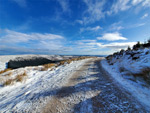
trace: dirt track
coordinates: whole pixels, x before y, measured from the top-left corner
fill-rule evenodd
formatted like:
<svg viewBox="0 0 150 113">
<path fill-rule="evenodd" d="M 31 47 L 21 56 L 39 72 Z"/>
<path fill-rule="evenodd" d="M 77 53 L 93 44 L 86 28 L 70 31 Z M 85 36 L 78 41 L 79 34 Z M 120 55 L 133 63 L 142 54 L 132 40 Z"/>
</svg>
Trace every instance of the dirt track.
<svg viewBox="0 0 150 113">
<path fill-rule="evenodd" d="M 105 72 L 100 64 L 100 59 L 92 59 L 84 64 L 80 69 L 75 72 L 69 80 L 67 84 L 66 84 L 60 89 L 58 89 L 58 91 L 54 97 L 45 105 L 45 108 L 43 108 L 43 112 L 46 113 L 69 113 L 71 112 L 84 113 L 111 112 L 145 112 L 145 111 L 141 105 L 126 91 L 115 81 Z"/>
</svg>

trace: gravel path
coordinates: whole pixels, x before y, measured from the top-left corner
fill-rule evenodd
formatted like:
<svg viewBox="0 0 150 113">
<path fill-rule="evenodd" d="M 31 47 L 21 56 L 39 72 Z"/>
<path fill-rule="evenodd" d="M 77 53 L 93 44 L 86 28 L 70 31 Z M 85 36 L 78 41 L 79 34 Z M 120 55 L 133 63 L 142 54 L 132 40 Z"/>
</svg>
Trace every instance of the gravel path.
<svg viewBox="0 0 150 113">
<path fill-rule="evenodd" d="M 57 93 L 53 97 L 46 105 L 43 109 L 43 113 L 72 113 L 70 112 L 79 113 L 92 113 L 110 112 L 108 113 L 115 112 L 140 112 L 144 113 L 146 112 L 139 102 L 137 101 L 126 91 L 115 81 L 105 72 L 100 64 L 100 59 L 93 59 L 85 63 L 80 69 L 75 72 L 69 80 L 67 84 L 64 85 L 61 89 L 57 89 Z"/>
</svg>

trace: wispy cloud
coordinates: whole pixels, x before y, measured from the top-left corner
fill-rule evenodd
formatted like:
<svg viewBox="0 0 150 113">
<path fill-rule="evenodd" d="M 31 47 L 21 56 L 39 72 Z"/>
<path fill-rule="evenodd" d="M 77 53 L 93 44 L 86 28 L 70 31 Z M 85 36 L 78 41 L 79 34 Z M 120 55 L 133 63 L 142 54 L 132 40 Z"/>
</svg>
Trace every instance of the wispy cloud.
<svg viewBox="0 0 150 113">
<path fill-rule="evenodd" d="M 115 23 L 114 23 L 110 25 L 108 30 L 113 31 L 118 31 L 122 29 L 123 29 L 125 28 L 120 25 L 121 23 L 122 22 L 117 22 Z"/>
<path fill-rule="evenodd" d="M 125 11 L 133 7 L 134 6 L 140 5 L 138 6 L 142 8 L 143 7 L 150 7 L 150 0 L 131 0 L 133 1 L 129 0 L 117 0 L 112 6 L 110 10 L 111 11 L 107 11 L 107 14 L 110 15 L 114 13 L 117 13 L 121 11 Z"/>
<path fill-rule="evenodd" d="M 113 42 L 115 43 L 103 44 L 98 44 L 99 47 L 101 47 L 113 49 L 126 49 L 129 45 L 131 47 L 135 44 L 137 43 L 135 42 Z"/>
<path fill-rule="evenodd" d="M 119 42 L 107 43 L 103 43 L 99 42 L 96 40 L 78 40 L 76 43 L 75 47 L 78 51 L 87 52 L 95 52 L 96 55 L 96 52 L 99 52 L 103 50 L 104 53 L 100 53 L 102 54 L 106 54 L 104 55 L 109 54 L 110 54 L 119 50 L 123 49 L 127 49 L 128 46 L 132 47 L 133 45 L 137 43 L 138 42 Z M 107 51 L 104 51 L 105 50 Z"/>
<path fill-rule="evenodd" d="M 140 27 L 144 26 L 146 23 L 139 23 L 131 25 L 130 25 L 124 28 L 128 29 Z"/>
<path fill-rule="evenodd" d="M 150 0 L 143 0 L 143 1 L 142 5 L 146 7 L 150 7 Z"/>
<path fill-rule="evenodd" d="M 25 7 L 23 8 L 27 7 L 27 3 L 26 0 L 11 0 L 17 3 L 20 7 Z"/>
<path fill-rule="evenodd" d="M 109 9 L 108 7 L 106 11 L 105 8 L 107 2 L 104 0 L 98 1 L 100 0 L 84 0 L 82 1 L 86 4 L 87 8 L 84 12 L 82 16 L 82 19 L 77 21 L 78 23 L 83 24 L 88 24 L 93 23 L 102 19 L 103 17 L 104 19 L 106 15 L 107 15 L 111 16 L 109 15 L 120 13 L 118 12 L 126 11 L 131 8 L 135 7 L 136 8 L 137 6 L 141 8 L 146 7 L 150 7 L 150 0 L 131 0 L 133 1 L 129 0 L 118 0 L 114 1 L 110 7 Z"/>
<path fill-rule="evenodd" d="M 0 36 L 0 39 L 1 47 L 2 45 L 6 47 L 7 45 L 7 48 L 12 47 L 16 48 L 19 47 L 20 49 L 23 48 L 34 49 L 38 49 L 50 51 L 64 51 L 66 49 L 65 44 L 65 38 L 63 36 L 54 34 L 47 33 L 43 34 L 39 33 L 23 33 L 10 30 L 6 29 L 8 30 L 3 30 L 2 36 Z"/>
<path fill-rule="evenodd" d="M 123 37 L 120 33 L 116 32 L 117 33 L 106 33 L 101 37 L 97 37 L 98 40 L 106 40 L 110 41 L 123 40 L 127 40 L 127 38 Z"/>
<path fill-rule="evenodd" d="M 148 13 L 146 13 L 140 18 L 142 19 L 146 19 L 144 18 L 148 17 Z"/>
<path fill-rule="evenodd" d="M 144 0 L 132 0 L 132 4 L 135 5 L 136 5 L 142 2 Z"/>
<path fill-rule="evenodd" d="M 124 11 L 130 8 L 132 6 L 129 5 L 130 1 L 131 0 L 119 0 L 115 2 L 112 6 L 110 10 L 110 11 L 107 12 L 108 15 L 110 15 L 114 13 L 117 13 L 121 11 Z"/>
<path fill-rule="evenodd" d="M 89 31 L 98 31 L 102 29 L 102 27 L 98 26 L 94 26 L 96 27 L 92 27 L 80 28 L 80 32 Z"/>
<path fill-rule="evenodd" d="M 105 3 L 105 1 L 104 0 L 100 1 L 96 0 L 95 1 L 89 0 L 83 0 L 87 7 L 87 10 L 84 12 L 83 19 L 84 24 L 91 23 L 92 23 L 99 20 L 104 17 L 105 14 L 103 12 L 103 6 Z"/>
<path fill-rule="evenodd" d="M 12 43 L 13 42 L 14 43 L 25 42 L 33 40 L 37 40 L 41 41 L 42 40 L 51 40 L 60 39 L 64 39 L 64 37 L 59 35 L 44 33 L 46 34 L 35 33 L 25 34 L 27 33 L 22 33 L 6 29 L 5 31 L 4 29 L 4 33 L 7 34 L 0 39 L 1 42 L 5 42 Z"/>
<path fill-rule="evenodd" d="M 69 1 L 67 0 L 57 0 L 59 3 L 64 13 L 65 12 L 70 12 L 71 11 L 69 7 Z"/>
<path fill-rule="evenodd" d="M 75 20 L 75 23 L 78 23 L 82 25 L 84 22 L 81 20 Z"/>
</svg>

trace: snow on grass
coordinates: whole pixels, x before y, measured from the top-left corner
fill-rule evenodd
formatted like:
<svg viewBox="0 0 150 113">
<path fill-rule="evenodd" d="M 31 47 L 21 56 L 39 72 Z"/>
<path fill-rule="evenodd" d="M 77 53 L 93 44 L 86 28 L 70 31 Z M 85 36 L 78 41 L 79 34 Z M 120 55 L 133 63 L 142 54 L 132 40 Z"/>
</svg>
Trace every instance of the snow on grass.
<svg viewBox="0 0 150 113">
<path fill-rule="evenodd" d="M 127 56 L 125 56 L 120 60 L 114 59 L 116 60 L 112 59 L 116 62 L 113 62 L 113 65 L 109 65 L 106 60 L 101 61 L 101 63 L 104 69 L 117 81 L 126 89 L 130 92 L 131 92 L 132 95 L 139 100 L 144 107 L 149 111 L 150 105 L 150 87 L 145 87 L 144 82 L 145 81 L 134 80 L 134 77 L 132 75 L 128 75 L 128 73 L 127 72 L 125 76 L 123 76 L 125 72 L 123 72 L 121 73 L 119 69 L 120 67 L 124 67 L 125 69 L 129 70 L 134 73 L 136 73 L 140 71 L 143 67 L 148 66 L 150 65 L 149 58 L 150 58 L 148 54 L 146 57 L 144 53 L 143 56 L 141 54 L 141 58 L 137 60 L 139 61 L 134 61 L 130 59 L 127 59 Z M 143 60 L 145 60 L 148 62 L 143 63 Z"/>
<path fill-rule="evenodd" d="M 35 70 L 34 67 L 19 68 L 18 70 L 21 71 L 26 71 L 27 75 L 27 77 L 26 81 L 22 82 L 18 82 L 13 85 L 2 87 L 4 86 L 0 86 L 0 112 L 14 112 L 12 111 L 21 112 L 40 112 L 44 104 L 45 103 L 56 93 L 55 89 L 57 89 L 61 88 L 62 85 L 66 83 L 69 78 L 70 78 L 72 73 L 86 62 L 89 59 L 84 59 L 86 60 L 77 61 L 73 61 L 72 63 L 65 65 L 60 66 L 56 68 L 52 71 L 51 72 L 49 68 L 47 71 L 43 71 Z"/>
</svg>

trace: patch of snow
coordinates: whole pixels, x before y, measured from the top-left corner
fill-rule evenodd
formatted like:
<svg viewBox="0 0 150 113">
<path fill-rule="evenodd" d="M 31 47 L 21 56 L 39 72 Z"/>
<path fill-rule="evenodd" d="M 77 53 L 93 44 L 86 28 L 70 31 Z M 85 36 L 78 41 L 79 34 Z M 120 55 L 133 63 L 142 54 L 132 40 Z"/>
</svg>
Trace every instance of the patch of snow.
<svg viewBox="0 0 150 113">
<path fill-rule="evenodd" d="M 150 54 L 146 55 L 143 52 L 143 57 L 142 55 L 138 61 L 134 61 L 130 59 L 129 60 L 127 55 L 122 57 L 120 61 L 120 58 L 119 60 L 117 59 L 113 59 L 113 63 L 114 63 L 113 65 L 109 65 L 106 60 L 101 61 L 101 63 L 104 69 L 118 82 L 126 89 L 130 92 L 131 92 L 132 95 L 139 100 L 148 111 L 150 111 L 150 87 L 148 87 L 142 86 L 139 82 L 141 81 L 136 82 L 132 79 L 134 79 L 133 76 L 128 75 L 128 77 L 126 74 L 125 78 L 119 70 L 120 67 L 124 67 L 125 69 L 129 70 L 134 73 L 136 73 L 140 71 L 140 69 L 141 69 L 146 66 L 150 66 Z M 145 60 L 147 60 L 147 62 L 145 63 L 142 62 Z M 144 52 L 147 51 L 146 49 Z"/>
<path fill-rule="evenodd" d="M 72 63 L 65 65 L 60 66 L 56 68 L 52 71 L 48 70 L 49 71 L 43 71 L 35 70 L 34 67 L 31 67 L 21 68 L 14 70 L 17 74 L 17 70 L 20 72 L 22 71 L 22 72 L 26 71 L 28 76 L 27 77 L 26 81 L 22 82 L 23 83 L 18 82 L 13 85 L 9 86 L 4 86 L 6 87 L 0 86 L 0 112 L 34 112 L 40 112 L 40 111 L 51 97 L 56 93 L 56 89 L 62 88 L 61 87 L 62 85 L 66 83 L 69 78 L 70 78 L 72 73 L 83 65 L 88 59 L 84 59 L 86 60 L 77 61 L 73 61 Z"/>
</svg>

